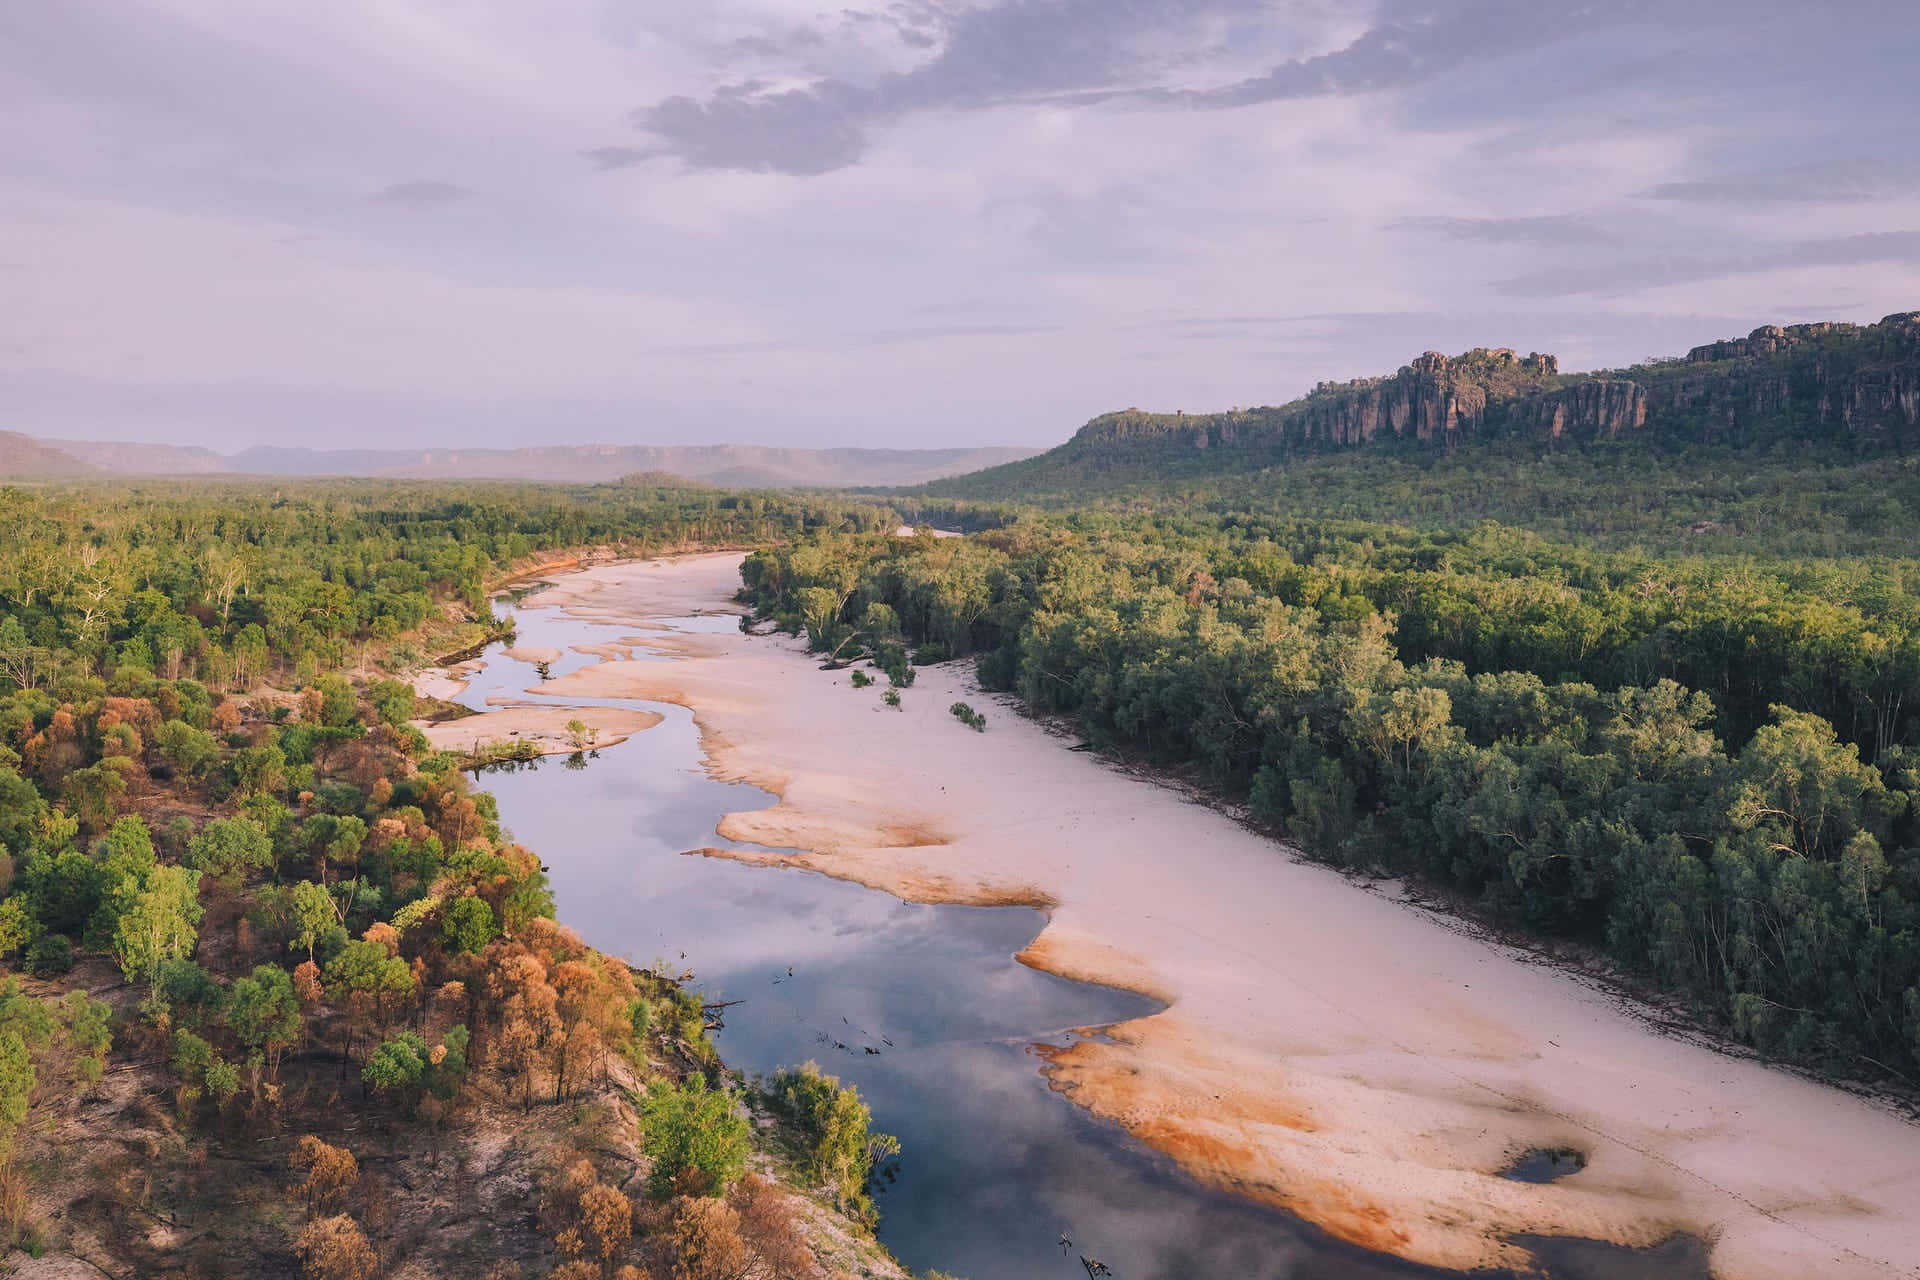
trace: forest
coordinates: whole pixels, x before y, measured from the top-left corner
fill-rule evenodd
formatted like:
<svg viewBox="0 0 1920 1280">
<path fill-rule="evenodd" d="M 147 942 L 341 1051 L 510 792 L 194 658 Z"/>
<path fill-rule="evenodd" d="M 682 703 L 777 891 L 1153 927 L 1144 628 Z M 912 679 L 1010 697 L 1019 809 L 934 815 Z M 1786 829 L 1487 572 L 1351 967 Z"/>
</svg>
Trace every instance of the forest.
<svg viewBox="0 0 1920 1280">
<path fill-rule="evenodd" d="M 1605 954 L 1649 991 L 1669 995 L 1765 1054 L 1847 1075 L 1911 1084 L 1920 1079 L 1920 829 L 1911 799 L 1920 782 L 1920 563 L 1908 558 L 1688 555 L 1677 537 L 1660 551 L 1596 549 L 1489 522 L 1425 528 L 1290 514 L 1208 510 L 1208 502 L 1138 501 L 1127 506 L 1042 513 L 997 505 L 968 511 L 983 530 L 961 541 L 819 532 L 748 558 L 742 575 L 757 610 L 841 657 L 911 648 L 918 662 L 972 657 L 986 686 L 1014 694 L 1031 713 L 1068 718 L 1095 746 L 1190 777 L 1321 860 L 1437 887 L 1527 937 L 1572 942 Z M 958 514 L 942 500 L 926 500 L 918 515 Z"/>
<path fill-rule="evenodd" d="M 0 1108 L 0 1242 L 35 1254 L 54 1248 L 127 1274 L 302 1274 L 316 1280 L 361 1280 L 411 1264 L 479 1276 L 706 1280 L 890 1267 L 872 1237 L 866 1175 L 892 1141 L 869 1131 L 866 1105 L 808 1063 L 767 1082 L 739 1081 L 716 1057 L 700 1000 L 666 977 L 596 952 L 556 920 L 539 855 L 512 842 L 461 757 L 429 748 L 407 671 L 492 632 L 486 594 L 519 567 L 584 546 L 631 554 L 789 539 L 810 527 L 879 528 L 872 505 L 635 484 L 574 491 L 488 486 L 190 486 L 0 491 Z M 484 1150 L 493 1172 L 468 1178 Z"/>
<path fill-rule="evenodd" d="M 1634 467 L 1601 449 L 1560 456 L 1491 448 L 1411 458 L 1387 450 L 1299 462 L 1290 478 L 1118 487 L 1071 503 L 1003 495 L 724 493 L 650 477 L 593 487 L 326 482 L 23 488 L 0 491 L 0 1159 L 0 1231 L 30 1250 L 86 1239 L 137 1270 L 211 1275 L 236 1255 L 256 1269 L 356 1280 L 410 1258 L 458 1267 L 482 1248 L 475 1220 L 521 1215 L 491 1278 L 777 1275 L 804 1256 L 830 1270 L 883 1275 L 865 1173 L 890 1150 L 856 1095 L 809 1067 L 743 1085 L 714 1056 L 700 1003 L 665 977 L 600 956 L 555 920 L 538 853 L 513 844 L 463 758 L 429 749 L 406 673 L 498 634 L 486 598 L 519 570 L 722 546 L 746 550 L 742 598 L 839 664 L 869 656 L 911 697 L 911 664 L 963 660 L 1034 715 L 1065 719 L 1098 748 L 1195 783 L 1314 857 L 1360 873 L 1402 875 L 1527 941 L 1609 959 L 1624 978 L 1769 1056 L 1855 1079 L 1920 1082 L 1920 563 L 1904 547 L 1912 473 L 1897 457 L 1834 463 L 1796 488 L 1786 458 L 1752 457 L 1745 472 L 1675 461 Z M 458 1191 L 459 1158 L 505 1127 L 520 1163 Z M 968 532 L 967 538 L 899 537 L 903 519 Z M 87 1176 L 55 1177 L 77 1150 Z"/>
</svg>

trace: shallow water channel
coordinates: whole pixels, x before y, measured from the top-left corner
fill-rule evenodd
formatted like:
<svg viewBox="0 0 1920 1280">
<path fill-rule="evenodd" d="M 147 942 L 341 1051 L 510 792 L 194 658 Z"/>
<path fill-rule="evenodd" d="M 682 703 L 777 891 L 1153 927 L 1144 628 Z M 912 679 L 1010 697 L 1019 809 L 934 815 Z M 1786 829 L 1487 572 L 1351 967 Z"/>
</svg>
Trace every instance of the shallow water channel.
<svg viewBox="0 0 1920 1280">
<path fill-rule="evenodd" d="M 1105 1261 L 1119 1280 L 1324 1278 L 1338 1280 L 1447 1274 L 1352 1249 L 1285 1215 L 1202 1187 L 1166 1159 L 1048 1089 L 1034 1045 L 1071 1043 L 1076 1029 L 1150 1014 L 1157 1005 L 1132 993 L 1054 978 L 1012 960 L 1045 923 L 1033 909 L 919 906 L 804 870 L 757 867 L 683 852 L 729 845 L 714 830 L 725 813 L 769 806 L 775 798 L 754 786 L 715 782 L 701 769 L 697 730 L 686 708 L 652 702 L 569 699 L 572 705 L 636 706 L 663 714 L 664 723 L 582 761 L 559 757 L 484 776 L 506 826 L 548 865 L 561 919 L 602 951 L 692 974 L 710 1004 L 733 1000 L 715 1040 L 729 1066 L 761 1075 L 811 1059 L 860 1090 L 879 1129 L 899 1136 L 903 1152 L 877 1187 L 881 1240 L 908 1266 L 978 1280 L 1084 1277 L 1081 1253 Z M 1556 1277 L 1705 1276 L 1696 1247 L 1683 1243 L 1649 1254 L 1561 1240 L 1538 1245 Z M 636 630 L 521 607 L 517 644 L 562 650 L 553 677 L 596 661 L 571 646 L 614 642 Z M 497 694 L 540 704 L 538 669 L 490 647 L 460 701 L 479 711 Z M 661 620 L 684 632 L 736 628 L 732 615 Z"/>
</svg>

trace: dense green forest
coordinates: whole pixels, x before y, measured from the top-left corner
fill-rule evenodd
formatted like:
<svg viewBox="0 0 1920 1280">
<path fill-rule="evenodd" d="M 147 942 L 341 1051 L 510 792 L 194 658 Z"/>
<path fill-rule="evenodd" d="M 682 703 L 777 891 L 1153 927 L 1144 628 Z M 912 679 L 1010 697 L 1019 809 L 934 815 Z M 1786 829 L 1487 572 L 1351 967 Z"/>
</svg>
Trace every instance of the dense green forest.
<svg viewBox="0 0 1920 1280">
<path fill-rule="evenodd" d="M 1857 458 L 1798 447 L 1757 450 L 1700 446 L 1664 450 L 1626 442 L 1564 450 L 1511 441 L 1445 453 L 1401 445 L 1309 456 L 1263 469 L 1190 474 L 1117 462 L 1097 469 L 978 476 L 887 497 L 902 510 L 949 528 L 989 528 L 1024 508 L 1142 512 L 1168 508 L 1221 516 L 1258 512 L 1458 531 L 1489 520 L 1585 545 L 1698 555 L 1768 557 L 1909 556 L 1920 524 L 1920 457 L 1895 455 Z"/>
<path fill-rule="evenodd" d="M 468 783 L 468 759 L 429 748 L 411 685 L 383 674 L 488 632 L 484 593 L 513 567 L 548 550 L 597 545 L 634 553 L 787 539 L 810 527 L 877 528 L 892 515 L 867 504 L 638 485 L 581 490 L 340 484 L 336 486 L 0 490 L 0 1168 L 0 1247 L 104 1257 L 126 1274 L 291 1274 L 357 1280 L 412 1262 L 439 1273 L 603 1280 L 656 1274 L 715 1280 L 739 1266 L 811 1274 L 813 1239 L 858 1246 L 873 1218 L 864 1178 L 879 1139 L 857 1097 L 808 1067 L 743 1092 L 713 1054 L 698 997 L 592 949 L 557 922 L 539 857 L 501 832 L 491 798 Z M 499 1177 L 468 1181 L 469 1143 L 489 1142 Z"/>
<path fill-rule="evenodd" d="M 962 541 L 821 533 L 748 559 L 745 586 L 758 608 L 842 655 L 915 644 L 921 661 L 973 655 L 988 686 L 1013 692 L 1033 711 L 1071 716 L 1094 743 L 1190 772 L 1323 860 L 1413 875 L 1473 896 L 1498 917 L 1537 933 L 1595 944 L 1660 987 L 1686 996 L 1764 1052 L 1858 1074 L 1920 1080 L 1920 836 L 1909 794 L 1920 789 L 1920 563 L 1910 559 L 1742 558 L 1590 549 L 1495 525 L 1423 531 L 1379 523 L 1226 512 L 1169 500 L 1145 510 L 1022 515 L 1009 508 L 970 509 L 973 520 L 1001 524 Z M 955 514 L 931 499 L 919 514 Z"/>
</svg>

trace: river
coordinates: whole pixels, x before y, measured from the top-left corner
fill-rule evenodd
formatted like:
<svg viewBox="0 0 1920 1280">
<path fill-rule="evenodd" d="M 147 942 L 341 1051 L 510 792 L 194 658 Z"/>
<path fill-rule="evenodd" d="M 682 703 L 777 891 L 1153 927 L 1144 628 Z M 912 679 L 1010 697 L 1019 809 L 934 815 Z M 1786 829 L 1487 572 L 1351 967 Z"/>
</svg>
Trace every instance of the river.
<svg viewBox="0 0 1920 1280">
<path fill-rule="evenodd" d="M 1340 1280 L 1449 1274 L 1352 1248 L 1281 1212 L 1201 1186 L 1167 1159 L 1048 1088 L 1035 1046 L 1069 1044 L 1084 1031 L 1154 1012 L 1144 996 L 1046 975 L 1013 960 L 1044 924 L 1033 909 L 920 906 L 811 872 L 754 866 L 685 852 L 728 845 L 714 830 L 724 814 L 772 805 L 769 792 L 712 780 L 701 767 L 697 728 L 686 708 L 662 703 L 599 699 L 598 703 L 659 712 L 662 724 L 592 755 L 488 772 L 504 826 L 548 864 L 560 918 L 602 951 L 692 975 L 709 1004 L 731 1002 L 715 1041 L 730 1067 L 760 1075 L 810 1059 L 860 1090 L 879 1129 L 899 1136 L 903 1152 L 877 1183 L 881 1239 L 906 1266 L 980 1280 L 1084 1276 L 1079 1254 L 1104 1260 L 1120 1280 L 1186 1280 L 1193 1277 Z M 1556 1277 L 1704 1277 L 1700 1248 L 1684 1240 L 1648 1254 L 1570 1240 L 1534 1245 Z M 553 609 L 520 609 L 517 645 L 563 652 L 550 677 L 597 661 L 574 647 L 615 642 L 635 629 L 582 620 Z M 540 671 L 492 646 L 459 700 L 479 711 L 501 697 L 542 704 Z M 654 620 L 672 630 L 693 632 L 738 626 L 730 614 Z"/>
</svg>

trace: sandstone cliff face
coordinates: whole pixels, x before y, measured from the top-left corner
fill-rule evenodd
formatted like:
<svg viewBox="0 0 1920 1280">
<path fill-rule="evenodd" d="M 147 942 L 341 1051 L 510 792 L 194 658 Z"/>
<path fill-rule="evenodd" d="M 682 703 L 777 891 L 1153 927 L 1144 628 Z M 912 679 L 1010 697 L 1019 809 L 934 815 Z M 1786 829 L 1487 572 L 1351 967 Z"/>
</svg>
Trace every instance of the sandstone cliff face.
<svg viewBox="0 0 1920 1280">
<path fill-rule="evenodd" d="M 1892 314 L 1874 325 L 1818 324 L 1761 327 L 1745 337 L 1693 348 L 1680 368 L 1657 381 L 1652 407 L 1654 418 L 1679 438 L 1712 442 L 1739 441 L 1762 431 L 1781 431 L 1805 437 L 1840 437 L 1864 443 L 1913 444 L 1914 429 L 1920 426 L 1920 312 Z"/>
<path fill-rule="evenodd" d="M 1384 433 L 1429 442 L 1454 442 L 1473 434 L 1486 418 L 1489 407 L 1551 386 L 1559 371 L 1555 357 L 1533 353 L 1521 358 L 1510 349 L 1480 349 L 1452 358 L 1430 350 L 1390 377 L 1339 384 L 1321 384 L 1300 406 L 1292 424 L 1295 442 L 1345 445 L 1369 442 Z"/>
<path fill-rule="evenodd" d="M 1641 430 L 1647 424 L 1649 396 L 1644 386 L 1628 378 L 1590 380 L 1514 404 L 1512 416 L 1515 427 L 1525 434 L 1553 440 L 1587 440 L 1608 439 Z"/>
<path fill-rule="evenodd" d="M 1696 347 L 1682 360 L 1609 373 L 1562 376 L 1552 355 L 1480 348 L 1452 357 L 1428 351 L 1388 377 L 1318 385 L 1307 397 L 1283 406 L 1202 415 L 1154 414 L 1131 410 L 1094 419 L 1068 447 L 1084 456 L 1143 460 L 1209 450 L 1228 451 L 1237 465 L 1264 466 L 1301 450 L 1354 447 L 1397 438 L 1446 449 L 1481 438 L 1580 443 L 1650 435 L 1678 443 L 1739 443 L 1767 438 L 1846 439 L 1871 447 L 1920 445 L 1920 311 L 1889 316 L 1875 325 L 1823 324 L 1760 327 L 1746 337 Z"/>
<path fill-rule="evenodd" d="M 1858 334 L 1859 326 L 1835 323 L 1820 323 L 1784 327 L 1764 326 L 1757 328 L 1746 338 L 1724 340 L 1696 347 L 1690 350 L 1685 358 L 1686 363 L 1693 364 L 1769 356 L 1789 351 L 1831 336 Z"/>
</svg>

